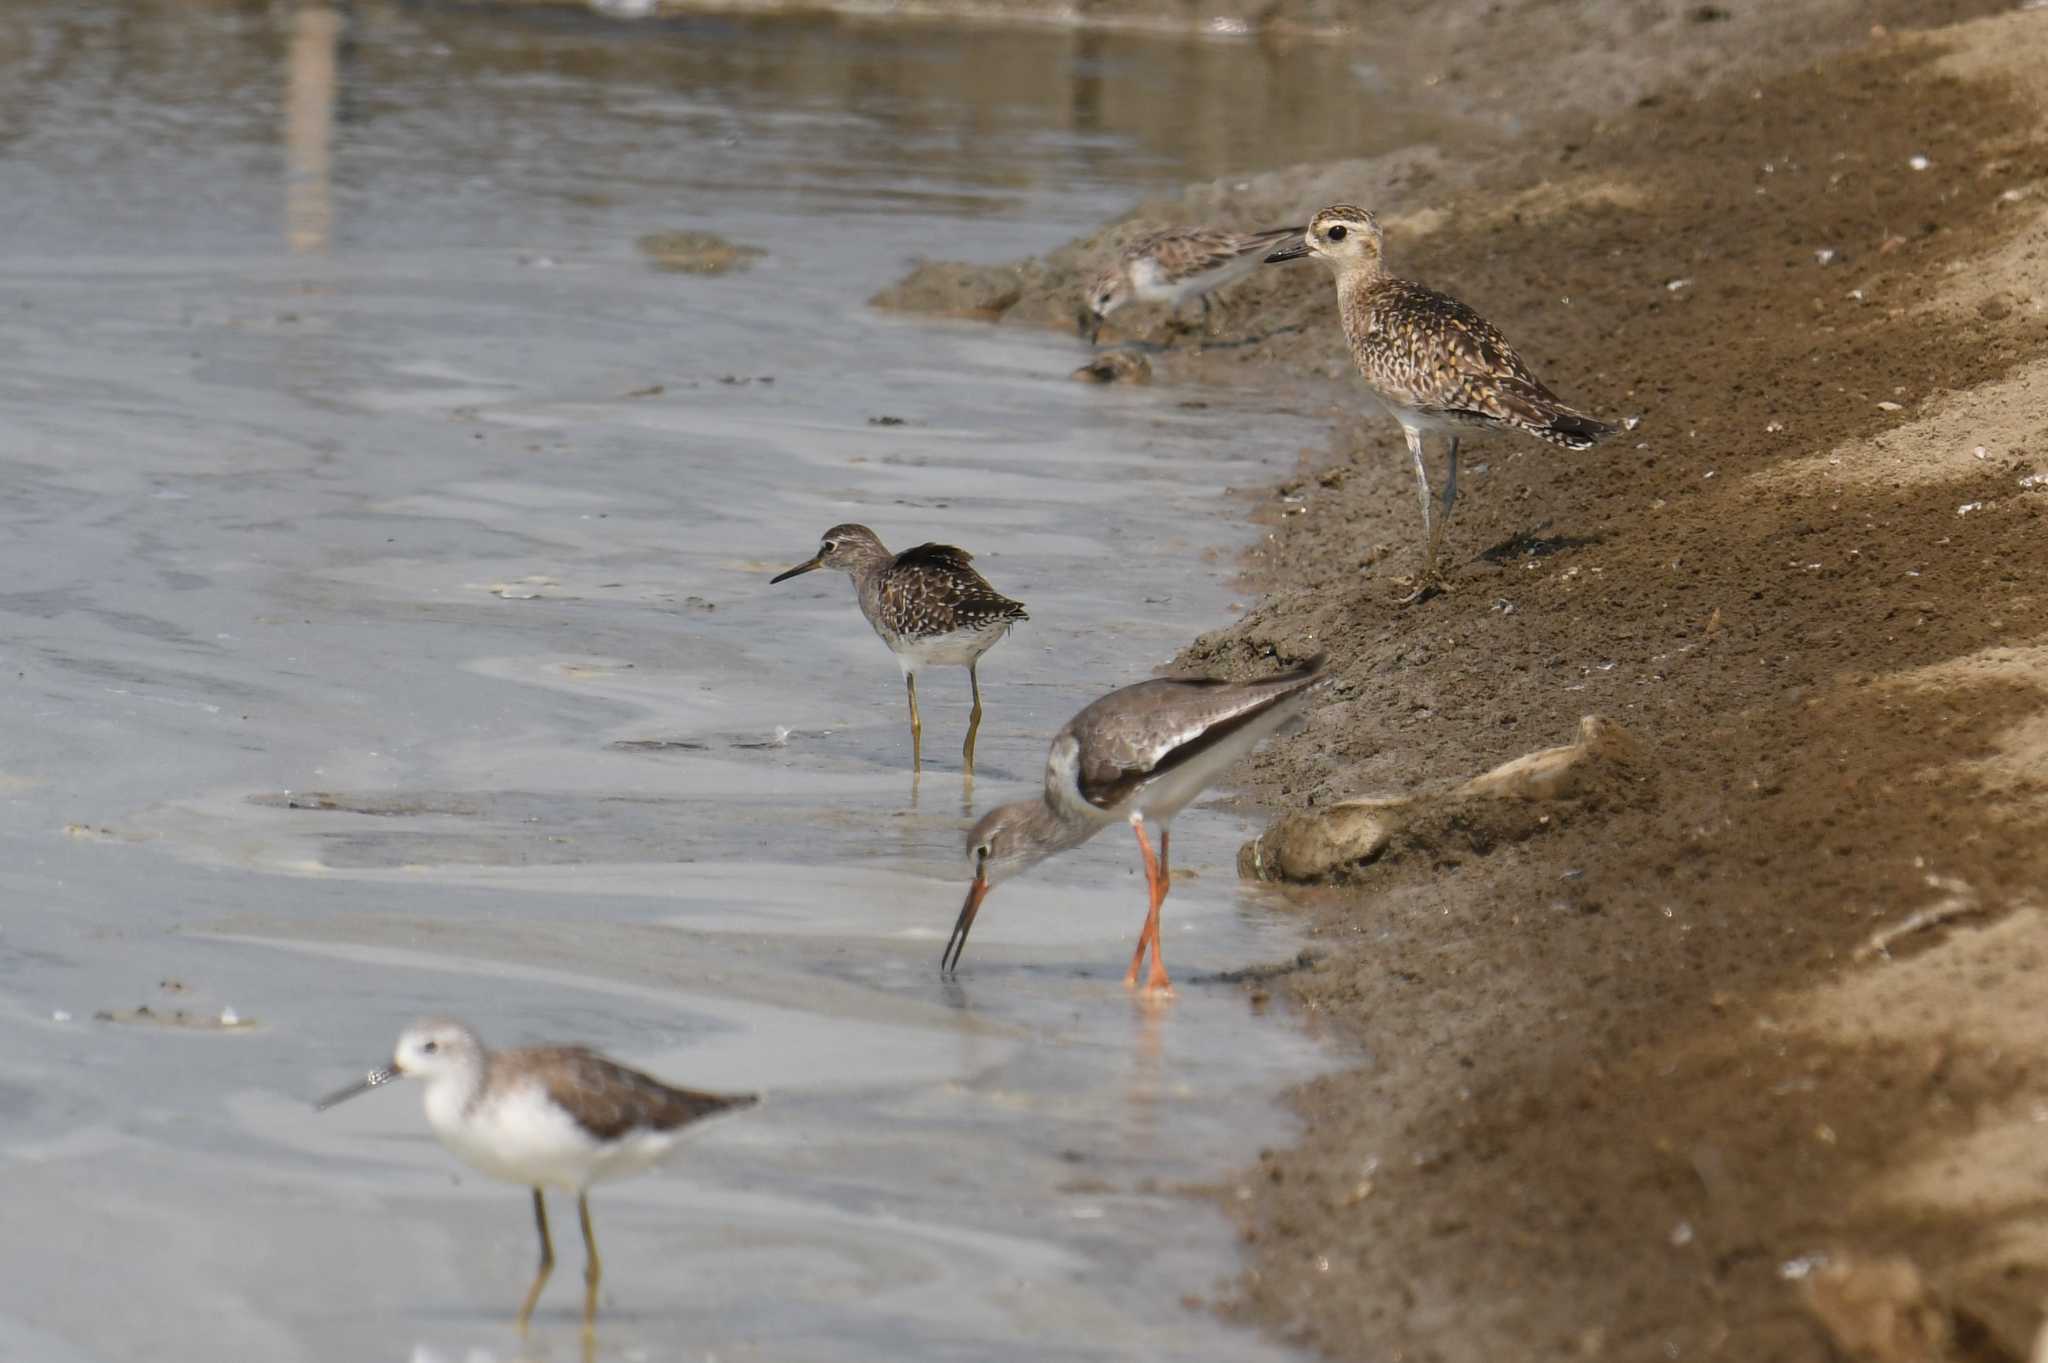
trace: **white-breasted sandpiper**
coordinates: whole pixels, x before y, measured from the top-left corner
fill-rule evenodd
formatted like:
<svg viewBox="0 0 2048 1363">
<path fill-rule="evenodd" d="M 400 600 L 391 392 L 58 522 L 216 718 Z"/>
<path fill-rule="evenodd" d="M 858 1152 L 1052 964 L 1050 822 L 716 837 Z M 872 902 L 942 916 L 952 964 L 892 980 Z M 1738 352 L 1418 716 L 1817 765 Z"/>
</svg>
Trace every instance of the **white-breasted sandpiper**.
<svg viewBox="0 0 2048 1363">
<path fill-rule="evenodd" d="M 755 1095 L 724 1095 L 678 1088 L 612 1061 L 583 1046 L 542 1046 L 492 1051 L 466 1025 L 447 1019 L 425 1019 L 404 1030 L 389 1063 L 315 1104 L 320 1111 L 399 1078 L 425 1079 L 424 1107 L 428 1121 L 443 1145 L 466 1163 L 492 1177 L 530 1187 L 541 1252 L 539 1268 L 515 1319 L 523 1334 L 555 1262 L 543 1191 L 549 1187 L 575 1192 L 586 1252 L 584 1331 L 587 1340 L 594 1333 L 602 1265 L 594 1239 L 587 1197 L 592 1184 L 646 1170 L 670 1154 L 686 1128 L 705 1118 L 757 1103 Z"/>
</svg>

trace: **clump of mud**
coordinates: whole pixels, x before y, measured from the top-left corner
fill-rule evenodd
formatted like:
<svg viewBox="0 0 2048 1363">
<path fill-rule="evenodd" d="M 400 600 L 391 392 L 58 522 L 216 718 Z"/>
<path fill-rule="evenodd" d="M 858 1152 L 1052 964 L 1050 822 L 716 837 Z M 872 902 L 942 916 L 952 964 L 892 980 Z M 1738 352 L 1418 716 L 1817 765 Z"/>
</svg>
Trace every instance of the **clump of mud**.
<svg viewBox="0 0 2048 1363">
<path fill-rule="evenodd" d="M 743 268 L 766 253 L 759 248 L 734 243 L 713 232 L 676 230 L 645 234 L 637 239 L 636 247 L 652 266 L 666 271 L 704 275 L 719 275 Z"/>
</svg>

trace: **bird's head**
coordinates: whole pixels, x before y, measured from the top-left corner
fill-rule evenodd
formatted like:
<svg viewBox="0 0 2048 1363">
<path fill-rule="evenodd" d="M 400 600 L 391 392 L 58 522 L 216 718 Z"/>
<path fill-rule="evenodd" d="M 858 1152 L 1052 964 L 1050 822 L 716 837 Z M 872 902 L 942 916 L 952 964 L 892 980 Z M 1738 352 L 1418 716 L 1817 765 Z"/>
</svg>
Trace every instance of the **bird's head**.
<svg viewBox="0 0 2048 1363">
<path fill-rule="evenodd" d="M 1012 876 L 1061 849 L 1065 842 L 1058 823 L 1041 797 L 1000 806 L 982 817 L 968 834 L 965 848 L 972 880 L 942 960 L 942 969 L 951 972 L 957 965 L 981 903 L 995 884 Z"/>
<path fill-rule="evenodd" d="M 1304 232 L 1300 241 L 1272 252 L 1266 258 L 1266 263 L 1277 263 L 1315 255 L 1341 274 L 1357 270 L 1376 272 L 1382 267 L 1383 236 L 1376 216 L 1370 211 L 1350 205 L 1334 205 L 1317 213 Z"/>
<path fill-rule="evenodd" d="M 861 524 L 841 524 L 830 529 L 821 536 L 819 551 L 812 558 L 771 578 L 772 585 L 821 568 L 851 571 L 863 563 L 876 558 L 888 556 L 887 550 L 873 531 Z"/>
</svg>

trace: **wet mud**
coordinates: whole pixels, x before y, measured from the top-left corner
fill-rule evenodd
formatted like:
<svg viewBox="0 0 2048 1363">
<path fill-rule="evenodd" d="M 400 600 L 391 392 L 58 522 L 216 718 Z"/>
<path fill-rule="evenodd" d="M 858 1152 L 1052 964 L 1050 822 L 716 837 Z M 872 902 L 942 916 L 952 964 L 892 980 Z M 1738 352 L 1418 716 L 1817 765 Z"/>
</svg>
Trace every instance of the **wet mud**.
<svg viewBox="0 0 2048 1363">
<path fill-rule="evenodd" d="M 2048 499 L 2037 491 L 2048 427 L 1994 395 L 2038 372 L 2048 341 L 2041 300 L 2042 105 L 2015 82 L 2009 44 L 2039 44 L 2039 21 L 2009 21 L 1934 40 L 1893 40 L 1760 86 L 1655 102 L 1463 198 L 1393 248 L 1398 266 L 1483 304 L 1562 391 L 1636 427 L 1581 457 L 1494 440 L 1468 456 L 1489 468 L 1452 523 L 1453 591 L 1413 610 L 1388 604 L 1419 543 L 1396 432 L 1366 415 L 1349 418 L 1338 463 L 1282 491 L 1305 509 L 1279 521 L 1252 568 L 1273 596 L 1247 620 L 1190 652 L 1199 664 L 1331 649 L 1351 693 L 1260 768 L 1263 789 L 1299 800 L 1426 789 L 1569 733 L 1582 713 L 1606 712 L 1643 736 L 1653 776 L 1628 799 L 1588 791 L 1511 837 L 1455 817 L 1413 829 L 1302 909 L 1331 953 L 1287 983 L 1297 1004 L 1353 1028 L 1374 1062 L 1298 1095 L 1311 1136 L 1250 1172 L 1239 1214 L 1253 1264 L 1236 1309 L 1334 1356 L 1819 1359 L 1846 1336 L 1798 1290 L 1807 1265 L 1861 1254 L 1900 1253 L 1934 1284 L 1952 1327 L 1937 1358 L 2027 1358 L 2048 1276 L 2037 1197 L 1998 1192 L 2018 1173 L 1962 1159 L 1971 1142 L 2036 1107 L 2044 1033 L 2028 1006 L 1965 1038 L 1953 1021 L 1981 986 L 1980 925 L 1947 917 L 1875 954 L 1860 946 L 1954 892 L 2006 935 L 1990 969 L 2037 979 L 2047 942 L 2034 904 L 2048 866 L 2040 723 Z M 1877 1035 L 1836 1018 L 1821 995 L 1856 988 L 1882 996 L 1896 956 L 1929 961 L 1914 1024 Z M 1909 1167 L 1961 1162 L 1939 1198 L 1896 1197 Z M 1328 308 L 1321 278 L 1279 283 L 1308 312 Z"/>
<path fill-rule="evenodd" d="M 1230 1311 L 1335 1358 L 1715 1358 L 1901 1357 L 1877 1321 L 1938 1318 L 1927 1358 L 2027 1359 L 2048 1287 L 2048 1220 L 2040 1213 L 2043 1028 L 2032 1002 L 2048 952 L 2048 754 L 2042 600 L 2048 585 L 2048 428 L 2038 403 L 2048 349 L 2047 107 L 2035 77 L 2048 23 L 2023 13 L 1919 35 L 1879 32 L 1851 51 L 1767 78 L 1656 91 L 1594 123 L 1454 174 L 1392 162 L 1301 169 L 1233 188 L 1230 220 L 1261 227 L 1341 197 L 1384 210 L 1393 267 L 1479 306 L 1563 396 L 1630 428 L 1584 455 L 1499 437 L 1468 443 L 1445 596 L 1398 607 L 1422 537 L 1401 437 L 1351 376 L 1322 270 L 1265 271 L 1229 294 L 1220 325 L 1269 333 L 1248 347 L 1206 346 L 1163 317 L 1134 323 L 1163 380 L 1255 384 L 1327 414 L 1337 436 L 1255 509 L 1265 533 L 1245 570 L 1266 596 L 1239 624 L 1198 641 L 1181 664 L 1243 673 L 1328 650 L 1339 679 L 1307 730 L 1247 763 L 1253 790 L 1310 818 L 1347 800 L 1420 801 L 1424 813 L 1374 835 L 1357 805 L 1354 855 L 1326 852 L 1293 902 L 1317 941 L 1307 964 L 1258 983 L 1362 1047 L 1365 1063 L 1297 1093 L 1308 1134 L 1223 1189 L 1252 1262 Z M 1642 750 L 1625 772 L 1544 804 L 1485 813 L 1451 795 L 1487 767 L 1572 739 L 1588 714 L 1625 726 Z M 1057 323 L 1067 256 L 1011 270 L 1032 282 L 1011 315 Z M 1204 186 L 1166 215 L 1214 213 L 1225 192 Z M 1105 237 L 1073 247 L 1076 272 Z"/>
</svg>

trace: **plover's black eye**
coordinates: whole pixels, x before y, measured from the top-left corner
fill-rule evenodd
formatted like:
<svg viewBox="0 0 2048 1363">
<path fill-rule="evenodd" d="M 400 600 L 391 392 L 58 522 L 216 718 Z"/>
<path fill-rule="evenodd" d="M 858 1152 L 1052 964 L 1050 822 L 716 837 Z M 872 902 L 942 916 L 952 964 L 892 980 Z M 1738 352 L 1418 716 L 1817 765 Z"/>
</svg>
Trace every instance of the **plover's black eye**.
<svg viewBox="0 0 2048 1363">
<path fill-rule="evenodd" d="M 830 552 L 837 548 L 836 542 L 828 540 L 822 543 L 821 550 L 824 552 Z"/>
<path fill-rule="evenodd" d="M 1342 223 L 1329 228 L 1326 234 L 1328 241 L 1335 242 L 1344 240 L 1347 234 L 1347 229 Z"/>
<path fill-rule="evenodd" d="M 423 1053 L 430 1054 L 436 1053 L 439 1049 L 438 1042 L 430 1040 L 423 1043 L 421 1048 Z"/>
</svg>

